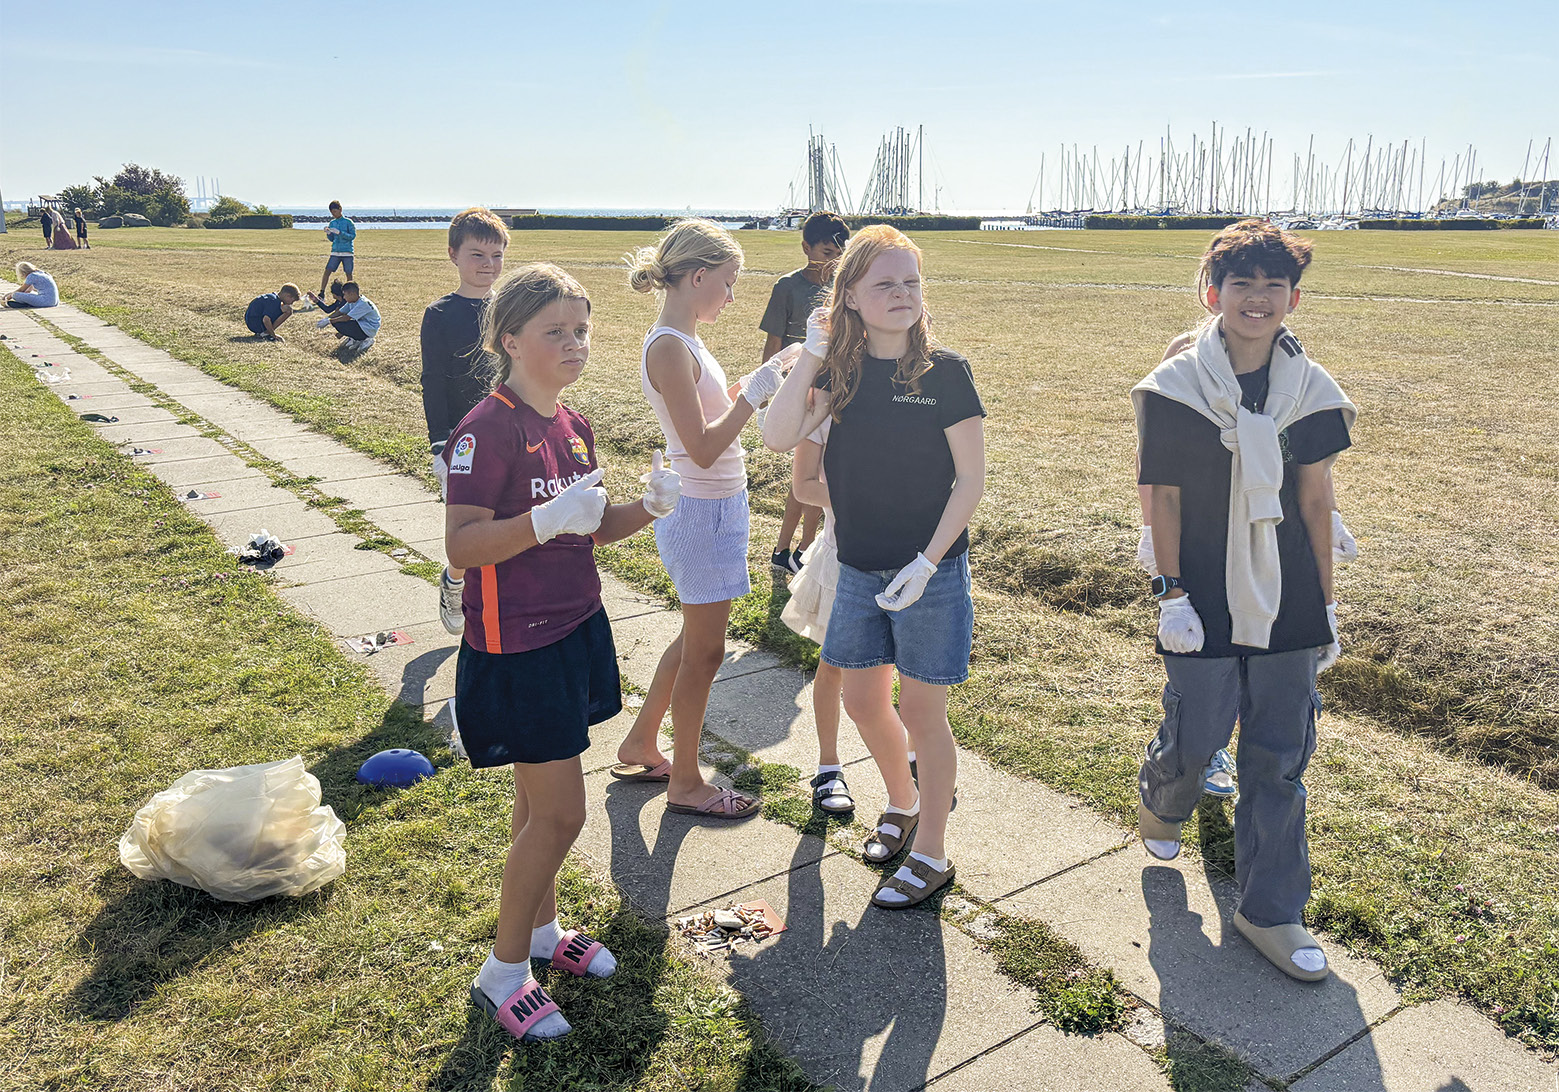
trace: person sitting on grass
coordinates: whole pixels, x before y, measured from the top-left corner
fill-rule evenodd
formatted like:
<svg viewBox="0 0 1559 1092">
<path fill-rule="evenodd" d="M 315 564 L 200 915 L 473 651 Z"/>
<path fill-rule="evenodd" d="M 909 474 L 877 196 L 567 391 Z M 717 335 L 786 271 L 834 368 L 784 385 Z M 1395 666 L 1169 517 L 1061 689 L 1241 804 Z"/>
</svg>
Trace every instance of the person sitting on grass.
<svg viewBox="0 0 1559 1092">
<path fill-rule="evenodd" d="M 355 281 L 347 281 L 342 286 L 344 305 L 315 324 L 320 328 L 332 327 L 336 336 L 343 339 L 342 345 L 351 352 L 366 350 L 372 346 L 381 323 L 380 315 L 373 303 L 361 295 L 359 287 Z"/>
<path fill-rule="evenodd" d="M 1202 303 L 1211 314 L 1190 348 L 1162 363 L 1132 390 L 1139 440 L 1139 484 L 1150 487 L 1150 521 L 1159 608 L 1157 648 L 1166 672 L 1163 721 L 1140 769 L 1139 832 L 1146 851 L 1159 861 L 1179 855 L 1182 829 L 1204 791 L 1204 769 L 1240 727 L 1240 797 L 1235 809 L 1236 929 L 1280 971 L 1298 980 L 1317 981 L 1329 973 L 1326 955 L 1301 920 L 1311 894 L 1303 774 L 1316 745 L 1316 676 L 1340 656 L 1333 578 L 1333 460 L 1348 447 L 1356 411 L 1327 371 L 1309 359 L 1284 321 L 1299 303 L 1299 280 L 1310 259 L 1311 244 L 1266 222 L 1246 219 L 1218 233 L 1202 260 Z"/>
<path fill-rule="evenodd" d="M 42 308 L 57 306 L 59 300 L 57 285 L 50 275 L 28 262 L 22 261 L 16 264 L 15 269 L 20 288 L 2 297 L 6 306 L 17 308 L 27 307 Z"/>
<path fill-rule="evenodd" d="M 309 302 L 327 314 L 333 314 L 340 310 L 345 304 L 344 286 L 345 282 L 338 278 L 330 283 L 329 288 L 330 297 L 329 301 L 312 292 L 306 294 Z"/>
<path fill-rule="evenodd" d="M 294 305 L 298 303 L 301 297 L 300 289 L 292 283 L 285 283 L 277 292 L 264 294 L 253 299 L 247 307 L 244 322 L 249 331 L 264 340 L 283 341 L 277 330 L 292 314 Z"/>
</svg>

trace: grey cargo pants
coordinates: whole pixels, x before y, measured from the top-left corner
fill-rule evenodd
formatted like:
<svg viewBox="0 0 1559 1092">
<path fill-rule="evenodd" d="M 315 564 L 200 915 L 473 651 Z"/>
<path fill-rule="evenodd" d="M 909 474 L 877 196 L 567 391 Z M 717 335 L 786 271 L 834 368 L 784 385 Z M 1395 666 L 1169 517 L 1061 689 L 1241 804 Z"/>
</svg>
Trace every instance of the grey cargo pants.
<svg viewBox="0 0 1559 1092">
<path fill-rule="evenodd" d="M 1163 657 L 1168 680 L 1163 695 L 1165 715 L 1157 737 L 1149 744 L 1139 779 L 1142 803 L 1157 817 L 1172 824 L 1190 819 L 1203 792 L 1203 770 L 1215 752 L 1228 744 L 1238 718 L 1239 799 L 1235 811 L 1235 858 L 1240 910 L 1255 926 L 1266 927 L 1299 921 L 1312 890 L 1305 824 L 1306 790 L 1301 777 L 1316 746 L 1315 721 L 1320 702 L 1315 687 L 1317 649 L 1306 649 L 1247 657 L 1203 658 L 1169 655 Z"/>
</svg>

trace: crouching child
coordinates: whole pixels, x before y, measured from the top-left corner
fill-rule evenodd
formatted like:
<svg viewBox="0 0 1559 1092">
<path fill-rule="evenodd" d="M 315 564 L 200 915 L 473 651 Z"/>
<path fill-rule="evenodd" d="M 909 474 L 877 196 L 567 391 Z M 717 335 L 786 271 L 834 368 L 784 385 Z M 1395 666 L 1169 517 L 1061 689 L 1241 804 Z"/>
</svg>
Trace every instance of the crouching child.
<svg viewBox="0 0 1559 1092">
<path fill-rule="evenodd" d="M 1148 487 L 1159 615 L 1157 648 L 1165 665 L 1164 719 L 1140 769 L 1139 831 L 1149 854 L 1165 861 L 1179 855 L 1182 823 L 1190 818 L 1203 791 L 1203 770 L 1239 726 L 1240 797 L 1235 809 L 1236 927 L 1275 966 L 1295 979 L 1317 981 L 1329 973 L 1325 954 L 1302 922 L 1311 891 L 1303 775 L 1316 743 L 1317 673 L 1335 663 L 1339 650 L 1333 580 L 1332 463 L 1349 444 L 1356 411 L 1327 371 L 1308 358 L 1284 321 L 1299 303 L 1299 280 L 1310 259 L 1310 244 L 1267 223 L 1248 219 L 1219 232 L 1203 259 L 1199 287 L 1210 316 L 1188 348 L 1166 360 L 1132 390 L 1139 440 L 1139 483 Z"/>
</svg>

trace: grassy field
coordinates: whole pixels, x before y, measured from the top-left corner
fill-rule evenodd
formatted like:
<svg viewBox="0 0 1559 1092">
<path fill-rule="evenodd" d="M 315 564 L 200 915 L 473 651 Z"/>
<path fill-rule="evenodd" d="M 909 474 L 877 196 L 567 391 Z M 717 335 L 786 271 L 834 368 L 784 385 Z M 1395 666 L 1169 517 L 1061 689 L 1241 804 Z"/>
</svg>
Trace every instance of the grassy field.
<svg viewBox="0 0 1559 1092">
<path fill-rule="evenodd" d="M 1338 464 L 1339 500 L 1363 553 L 1339 578 L 1346 656 L 1322 684 L 1330 708 L 1311 775 L 1316 919 L 1386 965 L 1415 996 L 1459 990 L 1526 1039 L 1559 1045 L 1559 796 L 1559 458 L 1552 443 L 1559 412 L 1522 394 L 1550 374 L 1559 336 L 1559 235 L 1547 232 L 1393 234 L 1323 233 L 1294 328 L 1361 408 L 1355 446 Z M 1128 387 L 1159 358 L 1163 344 L 1200 315 L 1190 290 L 1202 233 L 926 234 L 928 298 L 940 339 L 970 356 L 989 411 L 989 496 L 975 519 L 978 629 L 974 678 L 953 696 L 960 739 L 1011 770 L 1049 782 L 1122 817 L 1134 810 L 1134 766 L 1154 717 L 1160 674 L 1150 650 L 1151 614 L 1130 561 L 1137 534 Z M 324 249 L 316 233 L 146 230 L 95 233 L 93 251 L 46 255 L 68 299 L 402 468 L 425 473 L 416 337 L 421 307 L 452 286 L 440 232 L 363 231 L 358 277 L 386 318 L 374 350 L 343 364 L 307 324 L 290 326 L 284 346 L 247 339 L 239 319 L 246 300 L 287 280 L 316 288 Z M 625 492 L 660 436 L 639 392 L 637 354 L 655 302 L 626 290 L 619 256 L 647 237 L 620 233 L 519 233 L 508 259 L 561 262 L 592 291 L 596 328 L 591 366 L 571 397 L 592 419 L 611 461 L 607 484 Z M 733 306 L 705 338 L 734 376 L 757 364 L 762 338 L 756 328 L 772 280 L 800 258 L 794 234 L 747 233 L 748 268 Z M 787 474 L 785 460 L 762 451 L 752 456 L 755 568 L 764 565 Z M 732 629 L 806 657 L 805 647 L 780 637 L 762 591 L 740 607 Z M 653 587 L 658 567 L 647 541 L 614 552 L 613 563 Z M 38 245 L 19 231 L 0 250 L 38 262 Z"/>
<path fill-rule="evenodd" d="M 520 1050 L 466 999 L 470 980 L 491 942 L 511 789 L 508 778 L 453 764 L 440 731 L 388 697 L 326 634 L 278 600 L 265 577 L 238 572 L 213 535 L 154 478 L 97 438 L 8 354 L 0 354 L 0 427 L 20 442 L 0 469 L 0 611 L 0 775 L 6 786 L 0 868 L 0 1089 L 481 1089 L 810 1090 L 799 1070 L 772 1047 L 740 999 L 669 948 L 664 927 L 639 918 L 580 866 L 565 867 L 564 917 L 611 945 L 622 965 L 610 982 L 547 981 L 577 1028 L 568 1045 Z M 186 770 L 269 760 L 301 752 L 348 829 L 348 873 L 315 895 L 242 906 L 219 903 L 194 890 L 136 880 L 120 865 L 115 843 L 136 808 Z M 367 790 L 352 778 L 363 758 L 392 745 L 419 748 L 445 768 L 439 777 L 403 791 Z"/>
</svg>

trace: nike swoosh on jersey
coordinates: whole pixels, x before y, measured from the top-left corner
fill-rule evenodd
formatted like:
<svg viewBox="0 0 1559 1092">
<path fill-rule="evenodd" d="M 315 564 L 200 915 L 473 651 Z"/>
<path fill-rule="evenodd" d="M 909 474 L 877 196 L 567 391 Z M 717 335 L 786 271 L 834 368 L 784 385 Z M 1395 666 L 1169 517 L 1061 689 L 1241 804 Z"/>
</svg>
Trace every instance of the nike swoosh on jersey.
<svg viewBox="0 0 1559 1092">
<path fill-rule="evenodd" d="M 533 445 L 526 443 L 525 445 L 527 453 L 534 453 L 540 449 L 545 444 L 544 440 Z"/>
</svg>

